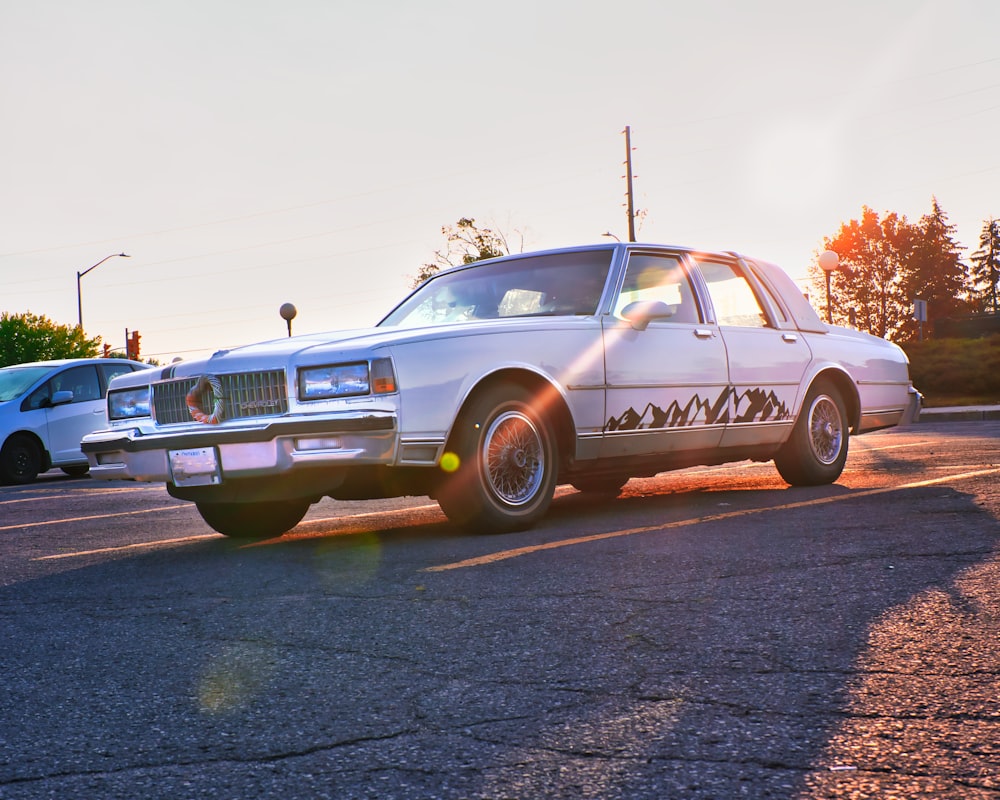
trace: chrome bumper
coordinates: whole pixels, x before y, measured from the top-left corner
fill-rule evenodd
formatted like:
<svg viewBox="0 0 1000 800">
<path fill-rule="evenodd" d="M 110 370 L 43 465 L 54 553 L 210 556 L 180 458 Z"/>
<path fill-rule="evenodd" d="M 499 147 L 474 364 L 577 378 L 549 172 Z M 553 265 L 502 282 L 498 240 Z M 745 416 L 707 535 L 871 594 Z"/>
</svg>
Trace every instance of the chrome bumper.
<svg viewBox="0 0 1000 800">
<path fill-rule="evenodd" d="M 909 388 L 909 394 L 907 406 L 900 421 L 899 425 L 906 425 L 914 423 L 918 421 L 922 405 L 923 395 L 911 385 Z"/>
<path fill-rule="evenodd" d="M 390 464 L 394 461 L 397 439 L 395 414 L 371 413 L 366 415 L 273 420 L 253 426 L 228 427 L 224 425 L 191 427 L 165 432 L 146 433 L 138 428 L 104 430 L 87 435 L 80 446 L 90 462 L 90 477 L 108 480 L 119 479 L 158 482 L 173 482 L 169 452 L 202 448 L 215 448 L 223 480 L 286 474 L 305 468 L 359 464 Z"/>
</svg>

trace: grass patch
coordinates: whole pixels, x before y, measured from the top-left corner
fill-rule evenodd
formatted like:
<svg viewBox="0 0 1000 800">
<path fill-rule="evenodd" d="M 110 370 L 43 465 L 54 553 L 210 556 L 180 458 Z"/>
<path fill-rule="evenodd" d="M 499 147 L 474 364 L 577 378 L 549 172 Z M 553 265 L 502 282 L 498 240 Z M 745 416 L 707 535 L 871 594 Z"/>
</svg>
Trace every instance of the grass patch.
<svg viewBox="0 0 1000 800">
<path fill-rule="evenodd" d="M 910 360 L 910 373 L 913 384 L 924 396 L 924 404 L 930 408 L 954 405 L 1000 405 L 1000 336 L 994 336 L 977 339 L 940 339 L 906 343 L 901 345 Z"/>
</svg>

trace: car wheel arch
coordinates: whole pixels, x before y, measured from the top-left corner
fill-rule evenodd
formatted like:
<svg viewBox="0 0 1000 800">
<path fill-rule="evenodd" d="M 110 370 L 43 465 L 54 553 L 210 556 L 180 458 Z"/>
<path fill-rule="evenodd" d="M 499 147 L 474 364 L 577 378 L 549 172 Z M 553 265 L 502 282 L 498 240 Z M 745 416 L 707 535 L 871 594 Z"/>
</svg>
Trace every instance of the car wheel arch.
<svg viewBox="0 0 1000 800">
<path fill-rule="evenodd" d="M 857 431 L 860 424 L 860 398 L 856 384 L 849 374 L 840 368 L 828 367 L 816 373 L 807 384 L 803 384 L 802 391 L 803 402 L 809 391 L 817 382 L 827 380 L 837 389 L 846 407 L 848 426 L 849 430 L 853 432 Z"/>
<path fill-rule="evenodd" d="M 0 450 L 11 439 L 17 437 L 24 437 L 30 440 L 37 448 L 40 455 L 41 463 L 41 467 L 40 472 L 45 472 L 52 468 L 52 457 L 44 442 L 35 431 L 28 429 L 18 429 L 10 432 L 4 441 L 0 442 Z"/>
<path fill-rule="evenodd" d="M 501 384 L 512 384 L 521 387 L 540 400 L 539 409 L 553 427 L 558 452 L 562 456 L 572 453 L 575 428 L 571 412 L 563 394 L 555 384 L 544 376 L 526 369 L 510 368 L 490 373 L 479 380 L 466 395 L 459 407 L 448 433 L 446 451 L 450 450 L 453 443 L 457 425 L 466 409 L 482 394 L 491 391 Z"/>
</svg>

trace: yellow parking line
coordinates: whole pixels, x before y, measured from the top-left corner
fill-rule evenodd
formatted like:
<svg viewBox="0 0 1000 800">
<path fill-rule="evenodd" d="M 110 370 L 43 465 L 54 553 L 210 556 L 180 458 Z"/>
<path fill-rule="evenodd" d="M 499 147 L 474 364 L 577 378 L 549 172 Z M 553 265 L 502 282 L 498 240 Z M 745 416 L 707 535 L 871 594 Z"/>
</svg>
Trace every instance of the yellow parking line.
<svg viewBox="0 0 1000 800">
<path fill-rule="evenodd" d="M 185 506 L 179 505 L 170 506 L 106 514 L 102 514 L 52 520 L 24 523 L 16 525 L 0 526 L 0 531 L 21 529 L 39 526 L 44 526 L 84 521 L 143 514 L 185 508 Z"/>
<path fill-rule="evenodd" d="M 93 549 L 93 550 L 51 555 L 34 558 L 33 561 L 41 561 L 54 560 L 123 551 L 161 546 L 213 538 L 219 538 L 222 534 L 205 534 L 200 535 L 117 546 Z"/>
<path fill-rule="evenodd" d="M 888 445 L 879 447 L 874 447 L 866 446 L 862 443 L 857 445 L 852 438 L 852 447 L 864 453 L 877 452 L 888 450 L 908 448 L 922 446 L 926 446 L 930 440 L 923 440 L 909 443 Z"/>
<path fill-rule="evenodd" d="M 155 491 L 164 492 L 161 486 L 152 487 L 134 488 L 130 487 L 101 489 L 89 488 L 77 488 L 73 489 L 67 488 L 66 492 L 55 494 L 33 494 L 29 496 L 0 500 L 0 505 L 6 505 L 16 503 L 47 501 L 55 499 L 64 499 L 71 494 L 77 497 L 88 495 L 102 495 L 122 493 L 147 492 Z"/>
<path fill-rule="evenodd" d="M 424 568 L 422 572 L 440 572 L 489 564 L 547 550 L 644 533 L 667 530 L 709 522 L 713 522 L 767 512 L 788 510 L 815 506 L 848 500 L 855 500 L 901 490 L 917 488 L 982 476 L 1000 473 L 1000 467 L 963 473 L 890 487 L 885 487 L 840 495 L 767 507 L 720 513 L 684 520 L 584 536 L 496 552 L 456 562 Z"/>
</svg>

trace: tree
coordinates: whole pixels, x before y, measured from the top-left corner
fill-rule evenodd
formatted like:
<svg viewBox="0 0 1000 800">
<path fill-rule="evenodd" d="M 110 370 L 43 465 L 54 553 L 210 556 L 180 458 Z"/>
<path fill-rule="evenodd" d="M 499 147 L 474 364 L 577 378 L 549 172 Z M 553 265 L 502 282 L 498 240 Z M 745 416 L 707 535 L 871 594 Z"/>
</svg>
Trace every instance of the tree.
<svg viewBox="0 0 1000 800">
<path fill-rule="evenodd" d="M 902 329 L 909 314 L 909 304 L 903 286 L 905 260 L 912 246 L 914 231 L 904 218 L 891 212 L 881 219 L 878 213 L 865 205 L 860 219 L 844 223 L 835 237 L 824 239 L 824 248 L 837 252 L 840 258 L 840 269 L 831 275 L 831 291 L 835 299 L 833 306 L 833 320 L 835 324 L 850 324 L 859 329 L 884 338 L 892 338 Z M 823 296 L 825 277 L 817 265 L 810 269 L 818 296 Z"/>
<path fill-rule="evenodd" d="M 968 287 L 967 267 L 961 260 L 962 247 L 953 239 L 954 228 L 934 197 L 931 211 L 917 223 L 909 223 L 905 216 L 889 213 L 883 217 L 867 206 L 863 206 L 861 219 L 843 223 L 837 236 L 824 240 L 824 248 L 839 253 L 841 268 L 831 276 L 831 287 L 834 298 L 833 315 L 835 324 L 847 324 L 878 336 L 900 342 L 917 336 L 918 324 L 913 318 L 913 300 L 927 300 L 929 320 L 938 319 L 963 311 L 967 306 L 962 298 Z M 822 293 L 825 278 L 817 266 L 810 270 L 817 293 Z"/>
<path fill-rule="evenodd" d="M 4 311 L 0 316 L 0 367 L 34 361 L 68 358 L 92 357 L 100 354 L 101 337 L 88 339 L 81 328 L 74 326 L 58 325 L 44 316 L 35 315 L 29 312 L 14 315 Z"/>
<path fill-rule="evenodd" d="M 415 287 L 443 268 L 469 263 L 510 254 L 508 238 L 504 233 L 487 227 L 479 228 L 473 218 L 462 217 L 455 225 L 442 226 L 441 232 L 446 238 L 446 245 L 444 249 L 435 251 L 435 263 L 424 263 L 411 284 Z M 523 233 L 514 229 L 520 240 L 519 244 L 523 247 Z"/>
<path fill-rule="evenodd" d="M 933 329 L 934 320 L 962 313 L 968 310 L 968 305 L 964 298 L 967 284 L 967 268 L 961 257 L 962 247 L 954 241 L 955 226 L 951 225 L 936 198 L 932 198 L 932 210 L 915 226 L 911 252 L 905 258 L 903 288 L 911 307 L 914 300 L 921 299 L 927 302 L 928 321 Z M 904 339 L 915 338 L 919 323 L 912 319 L 912 314 L 904 320 L 902 331 Z"/>
<path fill-rule="evenodd" d="M 971 257 L 972 266 L 969 272 L 969 294 L 970 304 L 975 311 L 997 314 L 1000 310 L 998 303 L 998 295 L 1000 280 L 1000 221 L 992 218 L 985 221 L 979 242 L 979 249 L 974 252 Z"/>
</svg>

